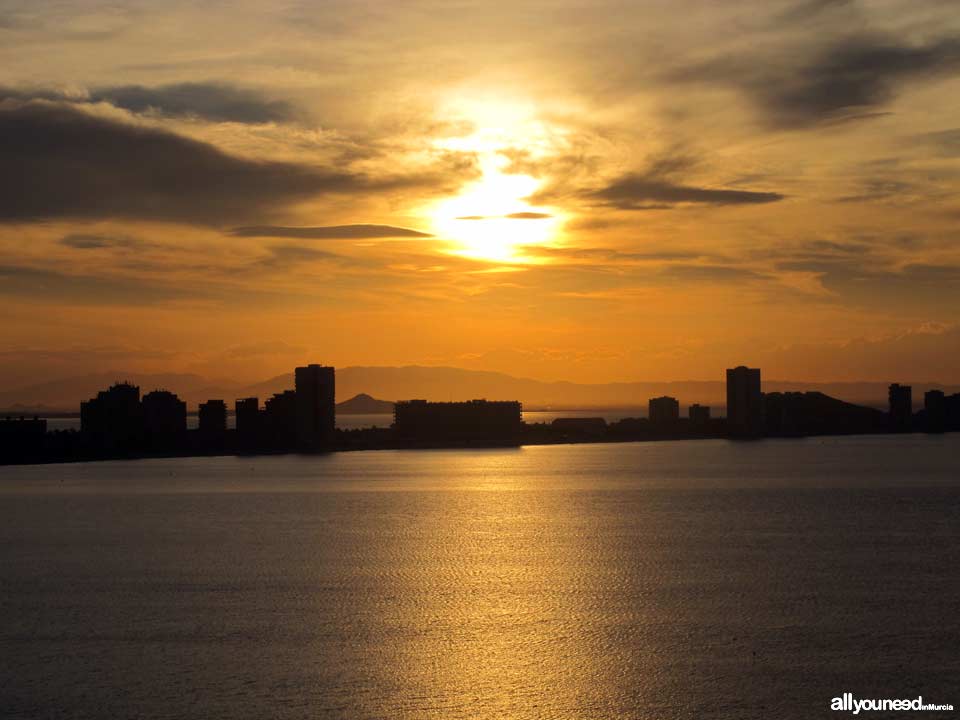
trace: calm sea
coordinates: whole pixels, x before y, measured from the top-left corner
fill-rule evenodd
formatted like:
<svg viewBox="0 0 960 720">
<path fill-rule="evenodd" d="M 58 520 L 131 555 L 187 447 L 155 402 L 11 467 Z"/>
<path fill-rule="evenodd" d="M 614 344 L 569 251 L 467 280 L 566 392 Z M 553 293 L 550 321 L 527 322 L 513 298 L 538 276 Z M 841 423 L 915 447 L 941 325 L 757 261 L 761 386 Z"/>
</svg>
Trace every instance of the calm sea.
<svg viewBox="0 0 960 720">
<path fill-rule="evenodd" d="M 0 468 L 0 718 L 811 718 L 848 716 L 830 711 L 830 699 L 849 691 L 859 698 L 912 698 L 960 704 L 960 436 L 910 435 L 729 443 L 723 441 L 557 446 L 485 451 L 377 451 L 314 457 L 208 458 Z M 899 713 L 897 717 L 950 717 L 952 713 Z"/>
</svg>

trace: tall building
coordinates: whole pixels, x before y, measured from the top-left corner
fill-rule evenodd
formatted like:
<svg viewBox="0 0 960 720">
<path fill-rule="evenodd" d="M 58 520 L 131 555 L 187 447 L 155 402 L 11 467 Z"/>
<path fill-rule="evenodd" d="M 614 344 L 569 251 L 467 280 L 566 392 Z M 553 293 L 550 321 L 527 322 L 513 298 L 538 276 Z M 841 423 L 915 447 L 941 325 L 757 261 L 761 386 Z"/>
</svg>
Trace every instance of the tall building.
<svg viewBox="0 0 960 720">
<path fill-rule="evenodd" d="M 498 401 L 474 400 L 463 402 L 429 402 L 425 400 L 398 401 L 394 407 L 394 430 L 399 438 L 418 441 L 437 441 L 489 443 L 519 443 L 522 426 L 522 407 L 519 401 Z"/>
<path fill-rule="evenodd" d="M 201 434 L 205 436 L 221 436 L 225 434 L 227 427 L 227 410 L 226 403 L 222 400 L 211 399 L 206 402 L 199 405 L 198 416 L 198 428 Z"/>
<path fill-rule="evenodd" d="M 243 398 L 235 401 L 235 418 L 237 445 L 240 452 L 248 452 L 253 450 L 259 441 L 261 430 L 261 417 L 258 397 Z"/>
<path fill-rule="evenodd" d="M 666 425 L 676 423 L 679 419 L 679 403 L 677 399 L 667 396 L 661 396 L 663 397 L 653 398 L 648 401 L 648 416 L 652 424 L 657 425 Z"/>
<path fill-rule="evenodd" d="M 889 411 L 889 415 L 892 427 L 896 430 L 906 430 L 910 428 L 912 417 L 912 387 L 895 383 L 890 385 L 888 391 Z"/>
<path fill-rule="evenodd" d="M 924 398 L 924 413 L 925 427 L 927 431 L 938 432 L 943 432 L 946 428 L 947 412 L 947 399 L 945 393 L 939 390 L 930 390 L 925 393 Z"/>
<path fill-rule="evenodd" d="M 105 391 L 100 391 L 96 397 L 81 403 L 81 431 L 94 446 L 106 451 L 126 451 L 132 449 L 141 443 L 143 432 L 143 409 L 140 402 L 140 387 L 125 382 L 115 384 Z"/>
<path fill-rule="evenodd" d="M 753 437 L 761 435 L 764 429 L 764 412 L 761 388 L 761 369 L 739 366 L 735 368 L 726 370 L 727 424 L 729 434 L 744 437 Z"/>
<path fill-rule="evenodd" d="M 287 390 L 281 393 L 277 393 L 265 401 L 262 415 L 263 425 L 263 432 L 271 445 L 275 449 L 289 450 L 295 448 L 297 437 L 297 394 L 292 390 Z"/>
<path fill-rule="evenodd" d="M 296 438 L 298 446 L 305 449 L 322 447 L 332 442 L 335 432 L 335 367 L 311 364 L 304 367 L 297 367 L 295 371 L 296 417 Z"/>
<path fill-rule="evenodd" d="M 145 437 L 149 444 L 156 446 L 169 446 L 182 441 L 186 432 L 186 420 L 187 412 L 186 403 L 180 400 L 174 393 L 163 390 L 155 390 L 144 395 L 142 403 Z"/>
<path fill-rule="evenodd" d="M 698 404 L 694 404 L 689 407 L 688 415 L 692 425 L 700 426 L 708 424 L 711 418 L 711 410 L 709 406 L 705 406 Z"/>
</svg>

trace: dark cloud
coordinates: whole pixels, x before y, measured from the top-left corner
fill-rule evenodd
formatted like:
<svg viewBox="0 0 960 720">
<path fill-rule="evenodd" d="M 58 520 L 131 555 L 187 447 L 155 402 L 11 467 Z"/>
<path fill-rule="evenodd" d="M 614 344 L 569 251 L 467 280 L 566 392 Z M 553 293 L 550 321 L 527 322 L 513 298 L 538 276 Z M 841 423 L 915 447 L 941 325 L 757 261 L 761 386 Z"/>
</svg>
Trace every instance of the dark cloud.
<svg viewBox="0 0 960 720">
<path fill-rule="evenodd" d="M 103 102 L 136 114 L 146 114 L 171 118 L 194 118 L 217 122 L 233 122 L 253 124 L 275 122 L 286 122 L 298 118 L 298 112 L 288 102 L 271 99 L 254 90 L 221 83 L 182 83 L 157 86 L 131 85 L 97 88 L 83 94 L 45 88 L 20 88 L 0 87 L 0 99 L 11 99 L 23 101 L 40 100 L 84 104 Z"/>
<path fill-rule="evenodd" d="M 741 190 L 704 188 L 676 183 L 657 174 L 630 174 L 622 177 L 604 188 L 588 193 L 588 197 L 601 201 L 604 205 L 624 210 L 664 209 L 679 204 L 739 205 L 771 203 L 784 199 L 784 195 L 772 192 L 760 192 Z"/>
<path fill-rule="evenodd" d="M 139 243 L 135 239 L 127 237 L 118 237 L 93 234 L 76 233 L 64 236 L 60 241 L 60 244 L 76 249 L 97 249 L 118 247 L 125 248 L 136 247 Z"/>
<path fill-rule="evenodd" d="M 876 117 L 876 110 L 894 98 L 905 83 L 948 74 L 960 68 L 960 38 L 951 37 L 920 43 L 908 44 L 886 36 L 872 35 L 856 35 L 833 39 L 827 44 L 790 49 L 782 48 L 777 56 L 721 58 L 668 74 L 671 79 L 689 82 L 720 83 L 738 87 L 754 100 L 771 126 L 787 129 L 808 127 L 819 123 Z"/>
<path fill-rule="evenodd" d="M 400 178 L 375 180 L 362 175 L 285 162 L 256 161 L 229 155 L 208 144 L 159 130 L 138 127 L 92 115 L 68 106 L 32 103 L 0 109 L 0 155 L 4 163 L 0 181 L 0 222 L 18 222 L 62 218 L 128 218 L 217 226 L 246 221 L 261 222 L 279 214 L 288 205 L 326 194 L 363 194 L 435 183 L 437 178 Z"/>
<path fill-rule="evenodd" d="M 294 108 L 287 102 L 268 99 L 253 90 L 220 83 L 181 83 L 152 87 L 133 85 L 99 88 L 90 92 L 90 100 L 94 102 L 106 102 L 134 113 L 148 113 L 169 117 L 194 117 L 212 121 L 250 123 L 284 122 L 294 119 L 296 115 Z"/>
<path fill-rule="evenodd" d="M 237 237 L 281 237 L 307 239 L 365 239 L 388 238 L 428 238 L 433 236 L 427 233 L 411 229 L 386 225 L 366 224 L 351 224 L 353 225 L 310 227 L 257 226 L 238 227 L 229 233 Z"/>
<path fill-rule="evenodd" d="M 807 64 L 797 68 L 787 68 L 780 78 L 769 78 L 753 87 L 756 96 L 776 123 L 785 126 L 801 126 L 837 116 L 880 106 L 894 97 L 901 82 L 949 71 L 960 67 L 960 39 L 952 38 L 916 45 L 908 45 L 873 37 L 845 38 L 831 46 Z"/>
</svg>

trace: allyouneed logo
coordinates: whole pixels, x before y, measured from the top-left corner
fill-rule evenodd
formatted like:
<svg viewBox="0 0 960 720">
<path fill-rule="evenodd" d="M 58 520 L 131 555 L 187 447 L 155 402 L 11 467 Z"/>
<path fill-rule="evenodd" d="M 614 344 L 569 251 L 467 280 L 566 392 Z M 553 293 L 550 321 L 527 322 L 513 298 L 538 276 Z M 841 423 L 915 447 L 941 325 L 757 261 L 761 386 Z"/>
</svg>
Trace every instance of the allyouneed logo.
<svg viewBox="0 0 960 720">
<path fill-rule="evenodd" d="M 942 704 L 924 703 L 922 696 L 912 699 L 855 699 L 852 693 L 846 692 L 840 697 L 834 697 L 831 701 L 831 711 L 848 711 L 855 715 L 863 711 L 953 711 L 953 706 L 949 704 Z"/>
</svg>

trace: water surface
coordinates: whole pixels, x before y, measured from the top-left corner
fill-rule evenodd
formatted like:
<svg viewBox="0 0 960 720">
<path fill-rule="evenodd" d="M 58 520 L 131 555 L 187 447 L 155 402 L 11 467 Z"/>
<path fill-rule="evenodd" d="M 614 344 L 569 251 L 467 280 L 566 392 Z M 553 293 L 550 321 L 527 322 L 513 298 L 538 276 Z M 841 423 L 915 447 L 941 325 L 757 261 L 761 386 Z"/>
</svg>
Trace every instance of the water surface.
<svg viewBox="0 0 960 720">
<path fill-rule="evenodd" d="M 861 697 L 923 697 L 960 706 L 956 677 L 960 677 L 960 542 L 960 437 L 911 435 L 754 442 L 699 441 L 534 447 L 481 451 L 376 451 L 315 457 L 197 458 L 0 468 L 0 717 L 286 718 L 830 718 L 829 700 L 847 690 Z"/>
</svg>

